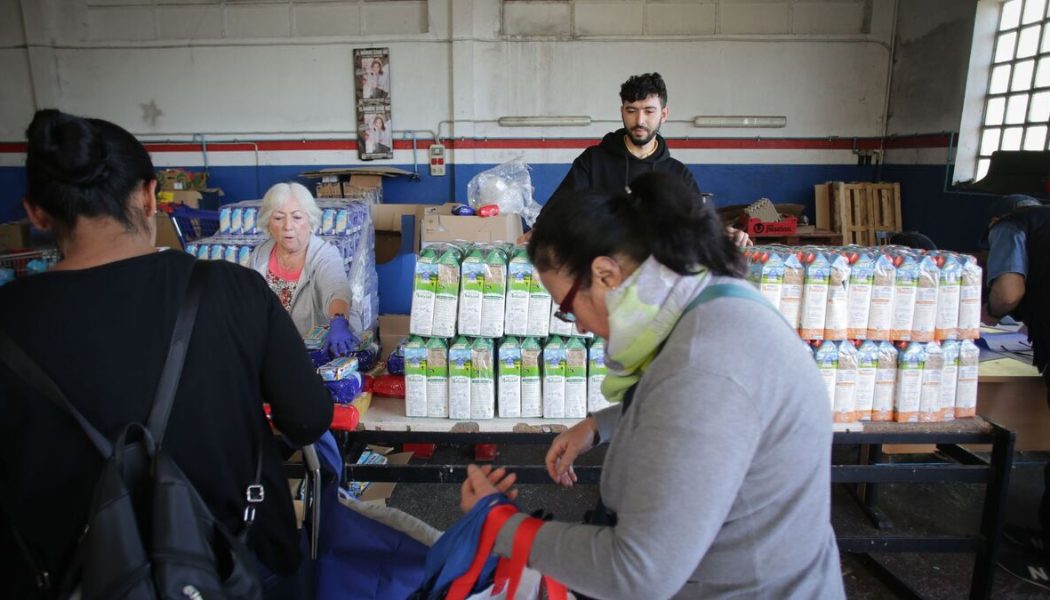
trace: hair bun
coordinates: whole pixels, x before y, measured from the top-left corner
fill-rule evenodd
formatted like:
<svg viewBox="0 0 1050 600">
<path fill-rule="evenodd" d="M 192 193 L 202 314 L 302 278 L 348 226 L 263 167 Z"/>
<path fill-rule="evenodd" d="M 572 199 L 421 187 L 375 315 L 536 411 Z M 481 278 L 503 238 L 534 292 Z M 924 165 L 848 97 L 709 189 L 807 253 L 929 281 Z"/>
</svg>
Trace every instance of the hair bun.
<svg viewBox="0 0 1050 600">
<path fill-rule="evenodd" d="M 109 168 L 104 141 L 91 121 L 52 109 L 37 111 L 27 131 L 29 151 L 39 157 L 53 177 L 65 183 L 86 186 L 93 185 L 109 176 Z"/>
</svg>

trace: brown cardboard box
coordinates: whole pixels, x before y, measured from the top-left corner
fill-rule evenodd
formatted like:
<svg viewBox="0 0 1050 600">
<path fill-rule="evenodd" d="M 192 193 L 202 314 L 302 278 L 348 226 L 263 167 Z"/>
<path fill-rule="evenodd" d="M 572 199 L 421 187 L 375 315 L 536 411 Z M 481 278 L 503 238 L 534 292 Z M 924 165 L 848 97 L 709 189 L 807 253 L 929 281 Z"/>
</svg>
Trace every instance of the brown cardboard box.
<svg viewBox="0 0 1050 600">
<path fill-rule="evenodd" d="M 308 179 L 319 179 L 314 191 L 316 198 L 347 198 L 367 200 L 373 203 L 381 203 L 383 199 L 382 177 L 411 176 L 412 172 L 392 167 L 359 167 L 357 168 L 334 168 L 303 172 L 301 176 Z"/>
<path fill-rule="evenodd" d="M 182 251 L 183 247 L 178 236 L 173 222 L 169 215 L 161 211 L 156 214 L 156 239 L 155 246 L 159 248 L 169 248 Z"/>
<path fill-rule="evenodd" d="M 388 499 L 392 496 L 396 483 L 394 482 L 372 482 L 360 495 L 359 500 L 365 502 L 373 502 L 379 504 L 385 505 Z M 386 454 L 388 465 L 403 465 L 408 464 L 413 454 L 412 452 L 399 452 L 401 453 Z M 370 449 L 383 453 L 381 448 L 373 446 L 369 446 Z M 391 449 L 385 448 L 386 452 L 390 452 Z"/>
<path fill-rule="evenodd" d="M 177 204 L 182 204 L 196 209 L 200 209 L 200 202 L 202 198 L 202 192 L 193 190 L 158 190 L 157 197 L 158 204 L 168 203 Z"/>
<path fill-rule="evenodd" d="M 429 243 L 462 241 L 475 242 L 515 242 L 523 233 L 520 215 L 501 215 L 492 217 L 458 216 L 431 212 L 423 217 L 421 229 L 421 246 L 425 246 Z"/>
<path fill-rule="evenodd" d="M 832 229 L 832 213 L 830 183 L 824 183 L 814 185 L 815 193 L 815 219 L 814 224 L 816 229 L 828 231 Z"/>
<path fill-rule="evenodd" d="M 417 225 L 414 229 L 412 250 L 418 254 L 420 247 L 420 228 L 418 224 L 421 220 L 428 205 L 418 204 L 376 204 L 371 207 L 371 213 L 376 235 L 376 261 L 378 265 L 388 262 L 398 255 L 401 244 L 402 216 L 407 215 L 413 216 Z"/>
<path fill-rule="evenodd" d="M 8 250 L 28 248 L 30 244 L 30 225 L 28 220 L 22 220 L 0 224 L 0 250 Z"/>
<path fill-rule="evenodd" d="M 395 348 L 401 339 L 409 335 L 409 315 L 380 315 L 379 320 L 379 325 L 381 352 L 382 360 L 385 361 Z"/>
</svg>

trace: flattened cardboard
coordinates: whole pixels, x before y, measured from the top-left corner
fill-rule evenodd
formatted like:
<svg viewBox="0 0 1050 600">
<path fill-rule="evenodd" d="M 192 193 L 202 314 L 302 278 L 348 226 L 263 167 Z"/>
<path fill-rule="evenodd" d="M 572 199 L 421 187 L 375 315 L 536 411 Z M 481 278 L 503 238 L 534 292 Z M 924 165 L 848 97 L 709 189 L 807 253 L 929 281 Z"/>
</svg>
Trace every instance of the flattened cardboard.
<svg viewBox="0 0 1050 600">
<path fill-rule="evenodd" d="M 421 245 L 425 246 L 430 243 L 463 241 L 488 243 L 495 242 L 514 242 L 523 234 L 520 215 L 501 215 L 492 217 L 460 216 L 430 213 L 423 216 L 421 231 Z"/>
</svg>

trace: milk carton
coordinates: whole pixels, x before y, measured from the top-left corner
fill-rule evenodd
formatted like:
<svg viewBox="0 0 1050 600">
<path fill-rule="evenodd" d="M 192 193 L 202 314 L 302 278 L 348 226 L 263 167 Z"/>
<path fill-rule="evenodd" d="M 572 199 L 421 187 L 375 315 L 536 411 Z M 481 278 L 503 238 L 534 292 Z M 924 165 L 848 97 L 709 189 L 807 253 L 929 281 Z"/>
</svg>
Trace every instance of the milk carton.
<svg viewBox="0 0 1050 600">
<path fill-rule="evenodd" d="M 959 317 L 959 337 L 966 339 L 979 339 L 980 329 L 982 270 L 977 264 L 976 259 L 971 256 L 962 256 L 963 264 L 961 275 Z"/>
<path fill-rule="evenodd" d="M 335 229 L 335 216 L 336 210 L 333 208 L 323 208 L 320 229 L 320 235 L 330 235 L 334 233 Z"/>
<path fill-rule="evenodd" d="M 838 362 L 836 371 L 835 390 L 833 409 L 833 418 L 834 422 L 846 423 L 856 421 L 855 408 L 855 399 L 858 370 L 858 354 L 856 349 L 850 341 L 843 341 L 838 343 Z"/>
<path fill-rule="evenodd" d="M 242 222 L 241 233 L 248 235 L 255 235 L 259 233 L 258 224 L 257 220 L 259 211 L 259 207 L 244 207 L 242 214 Z"/>
<path fill-rule="evenodd" d="M 482 306 L 481 331 L 480 335 L 485 337 L 498 338 L 504 336 L 507 287 L 507 256 L 501 249 L 492 249 L 486 255 Z"/>
<path fill-rule="evenodd" d="M 875 340 L 890 340 L 893 326 L 893 311 L 897 271 L 893 258 L 885 254 L 880 254 L 875 259 L 868 322 L 867 338 Z"/>
<path fill-rule="evenodd" d="M 851 269 L 848 291 L 847 306 L 847 336 L 851 339 L 866 339 L 868 331 L 868 320 L 872 295 L 872 288 L 874 277 L 875 260 L 868 252 L 862 252 L 857 255 Z"/>
<path fill-rule="evenodd" d="M 941 399 L 939 407 L 939 420 L 949 421 L 954 419 L 955 400 L 958 381 L 959 355 L 959 342 L 954 340 L 947 340 L 941 344 L 943 356 L 943 365 L 941 383 Z"/>
<path fill-rule="evenodd" d="M 961 285 L 962 265 L 954 254 L 947 253 L 937 257 L 944 260 L 940 269 L 935 338 L 941 340 L 951 340 L 959 338 L 959 316 Z"/>
<path fill-rule="evenodd" d="M 791 327 L 797 329 L 800 322 L 801 304 L 805 275 L 805 271 L 797 255 L 790 252 L 783 255 L 784 275 L 780 301 L 778 309 Z"/>
<path fill-rule="evenodd" d="M 924 344 L 913 342 L 908 344 L 904 350 L 900 352 L 898 362 L 897 387 L 894 411 L 894 420 L 898 422 L 918 422 L 923 383 L 923 374 L 926 357 Z"/>
<path fill-rule="evenodd" d="M 934 256 L 924 255 L 918 262 L 918 276 L 916 288 L 915 307 L 911 337 L 915 341 L 929 342 L 934 340 L 937 317 L 938 293 L 940 285 L 940 271 Z"/>
<path fill-rule="evenodd" d="M 595 336 L 588 351 L 588 411 L 593 412 L 607 408 L 610 404 L 602 393 L 601 387 L 607 373 L 604 354 L 605 350 L 604 340 Z"/>
<path fill-rule="evenodd" d="M 432 331 L 431 335 L 438 337 L 450 338 L 455 335 L 456 329 L 457 306 L 459 297 L 460 267 L 461 254 L 458 248 L 450 247 L 438 258 L 437 281 L 434 304 L 434 313 Z"/>
<path fill-rule="evenodd" d="M 471 357 L 472 363 L 470 401 L 470 419 L 490 419 L 494 417 L 495 410 L 494 345 L 492 339 L 482 338 L 476 338 L 471 345 Z"/>
<path fill-rule="evenodd" d="M 565 418 L 583 419 L 586 415 L 588 405 L 587 398 L 587 377 L 588 351 L 583 339 L 574 337 L 567 340 L 565 347 L 565 353 L 564 414 Z"/>
<path fill-rule="evenodd" d="M 839 355 L 839 350 L 836 344 L 830 341 L 822 341 L 814 349 L 814 357 L 819 371 L 826 389 L 828 400 L 828 404 L 834 412 L 835 407 L 834 403 L 835 399 L 837 375 Z"/>
<path fill-rule="evenodd" d="M 543 380 L 542 389 L 544 418 L 565 418 L 565 389 L 566 367 L 566 350 L 565 343 L 562 338 L 555 336 L 549 339 L 543 350 Z"/>
<path fill-rule="evenodd" d="M 424 417 L 428 415 L 427 390 L 427 349 L 424 340 L 417 336 L 411 336 L 405 344 L 404 349 L 405 375 L 405 390 L 406 396 L 405 400 L 406 416 L 411 417 Z"/>
<path fill-rule="evenodd" d="M 878 360 L 876 371 L 875 393 L 872 408 L 872 421 L 893 421 L 894 413 L 898 367 L 898 351 L 889 341 L 880 341 L 878 345 Z"/>
<path fill-rule="evenodd" d="M 336 210 L 333 233 L 337 235 L 345 235 L 349 228 L 349 208 L 340 208 Z"/>
<path fill-rule="evenodd" d="M 539 278 L 537 270 L 533 269 L 530 288 L 527 328 L 528 336 L 545 337 L 549 335 L 550 322 L 549 317 L 552 300 L 550 294 L 543 286 Z"/>
<path fill-rule="evenodd" d="M 519 246 L 514 252 L 508 264 L 507 291 L 504 329 L 506 335 L 522 336 L 527 335 L 528 330 L 530 295 L 533 269 L 525 249 Z"/>
<path fill-rule="evenodd" d="M 785 269 L 783 260 L 777 252 L 772 252 L 764 250 L 757 250 L 752 257 L 751 272 L 753 276 L 749 278 L 767 300 L 775 307 L 779 308 L 783 289 Z"/>
<path fill-rule="evenodd" d="M 243 207 L 238 206 L 234 206 L 231 211 L 229 233 L 234 234 L 239 234 L 242 232 L 243 224 Z"/>
<path fill-rule="evenodd" d="M 974 417 L 976 413 L 976 408 L 978 385 L 979 357 L 979 349 L 971 340 L 965 339 L 959 343 L 959 366 L 954 415 L 957 418 L 965 418 Z"/>
<path fill-rule="evenodd" d="M 878 343 L 869 340 L 862 343 L 857 351 L 857 380 L 854 401 L 855 406 L 854 411 L 856 420 L 864 421 L 871 420 L 874 401 L 879 355 Z"/>
<path fill-rule="evenodd" d="M 413 295 L 410 318 L 410 333 L 421 336 L 428 336 L 432 334 L 434 307 L 436 295 L 438 270 L 437 260 L 438 256 L 436 250 L 432 247 L 423 249 L 416 261 L 413 285 Z"/>
<path fill-rule="evenodd" d="M 542 348 L 538 339 L 529 337 L 523 340 L 521 346 L 521 416 L 526 418 L 543 416 L 541 377 Z"/>
<path fill-rule="evenodd" d="M 481 330 L 484 278 L 486 267 L 481 249 L 473 247 L 467 254 L 462 263 L 459 302 L 458 331 L 461 335 L 480 336 Z"/>
<path fill-rule="evenodd" d="M 894 340 L 910 340 L 912 336 L 912 328 L 914 319 L 919 272 L 918 263 L 910 252 L 898 256 L 900 263 L 897 269 L 890 336 Z"/>
<path fill-rule="evenodd" d="M 219 233 L 231 233 L 230 228 L 231 230 L 232 207 L 228 206 L 220 208 L 219 215 Z"/>
<path fill-rule="evenodd" d="M 803 289 L 801 320 L 799 326 L 799 335 L 804 339 L 813 340 L 823 339 L 830 277 L 830 264 L 823 252 L 808 252 L 804 257 L 805 271 Z"/>
<path fill-rule="evenodd" d="M 448 417 L 452 419 L 463 420 L 469 419 L 471 415 L 471 380 L 472 366 L 471 345 L 467 338 L 460 336 L 453 341 L 448 350 Z"/>
<path fill-rule="evenodd" d="M 448 379 L 449 375 L 448 352 L 445 341 L 440 338 L 432 338 L 427 341 L 426 347 L 427 351 L 427 380 L 426 389 L 428 417 L 443 418 L 449 418 L 449 398 Z"/>
<path fill-rule="evenodd" d="M 516 337 L 505 337 L 499 347 L 498 356 L 498 395 L 499 417 L 504 418 L 514 418 L 522 416 L 521 411 L 521 394 L 522 358 L 521 343 Z"/>
<path fill-rule="evenodd" d="M 833 340 L 846 340 L 848 331 L 848 289 L 851 270 L 848 257 L 839 253 L 828 254 L 830 266 L 826 311 L 823 338 Z"/>
<path fill-rule="evenodd" d="M 925 345 L 926 360 L 924 366 L 922 380 L 922 388 L 920 397 L 919 422 L 932 422 L 939 421 L 942 397 L 943 363 L 943 353 L 938 343 L 930 342 Z"/>
</svg>

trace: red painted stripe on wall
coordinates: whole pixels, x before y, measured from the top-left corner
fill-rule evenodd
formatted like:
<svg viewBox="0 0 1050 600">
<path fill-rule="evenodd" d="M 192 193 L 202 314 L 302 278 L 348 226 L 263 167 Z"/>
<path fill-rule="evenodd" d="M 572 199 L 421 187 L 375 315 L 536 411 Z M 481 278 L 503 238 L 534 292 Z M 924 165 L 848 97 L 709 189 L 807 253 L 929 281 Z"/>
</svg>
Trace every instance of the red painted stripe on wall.
<svg viewBox="0 0 1050 600">
<path fill-rule="evenodd" d="M 868 150 L 880 148 L 880 138 L 671 138 L 667 140 L 671 149 L 780 150 L 851 150 L 855 148 Z M 598 143 L 598 138 L 476 138 L 443 140 L 448 149 L 492 149 L 582 149 Z M 219 142 L 206 144 L 209 152 L 298 151 L 357 151 L 356 140 L 267 140 L 255 142 Z M 949 134 L 935 134 L 901 137 L 887 137 L 882 144 L 886 149 L 910 148 L 947 148 L 951 140 Z M 202 146 L 198 143 L 145 143 L 147 150 L 154 153 L 198 152 Z M 0 142 L 0 153 L 25 153 L 27 145 L 23 142 Z M 412 150 L 412 140 L 394 140 L 395 150 Z M 432 140 L 417 140 L 417 149 L 424 149 Z"/>
</svg>

